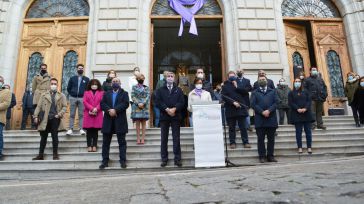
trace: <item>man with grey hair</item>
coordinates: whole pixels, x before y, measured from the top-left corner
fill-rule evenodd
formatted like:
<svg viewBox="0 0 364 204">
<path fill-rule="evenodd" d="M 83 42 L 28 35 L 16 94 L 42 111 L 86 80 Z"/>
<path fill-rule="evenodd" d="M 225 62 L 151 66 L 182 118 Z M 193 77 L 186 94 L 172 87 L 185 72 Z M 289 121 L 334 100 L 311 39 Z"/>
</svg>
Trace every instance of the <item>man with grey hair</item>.
<svg viewBox="0 0 364 204">
<path fill-rule="evenodd" d="M 4 83 L 4 79 L 1 75 L 0 78 L 0 160 L 4 159 L 3 158 L 3 153 L 2 155 L 3 147 L 3 130 L 6 123 L 6 114 L 7 110 L 10 105 L 12 96 L 10 90 L 6 89 L 3 88 Z"/>
<path fill-rule="evenodd" d="M 267 87 L 272 88 L 270 89 L 275 89 L 275 87 L 274 82 L 270 79 L 268 79 L 264 70 L 259 70 L 258 73 L 258 78 L 261 77 L 265 76 L 267 79 Z M 254 91 L 255 90 L 259 88 L 259 84 L 258 81 L 256 81 L 253 86 Z"/>
</svg>

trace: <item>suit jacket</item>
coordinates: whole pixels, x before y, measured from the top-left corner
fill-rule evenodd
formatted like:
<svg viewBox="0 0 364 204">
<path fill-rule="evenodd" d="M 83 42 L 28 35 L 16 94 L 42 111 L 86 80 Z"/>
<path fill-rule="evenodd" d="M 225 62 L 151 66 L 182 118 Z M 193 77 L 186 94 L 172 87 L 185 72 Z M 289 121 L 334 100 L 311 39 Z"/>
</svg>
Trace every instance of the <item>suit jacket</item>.
<svg viewBox="0 0 364 204">
<path fill-rule="evenodd" d="M 246 108 L 244 107 L 236 108 L 233 104 L 234 101 L 247 105 L 245 103 L 245 99 L 246 95 L 249 99 L 249 92 L 248 92 L 243 88 L 238 86 L 237 88 L 228 80 L 224 82 L 224 86 L 222 88 L 222 99 L 223 99 L 225 103 L 224 105 L 226 118 L 229 118 L 241 116 L 245 117 L 248 116 L 248 112 Z"/>
<path fill-rule="evenodd" d="M 128 126 L 126 114 L 126 110 L 128 109 L 129 105 L 129 99 L 128 92 L 124 91 L 123 89 L 119 89 L 115 101 L 115 106 L 113 106 L 113 99 L 112 101 L 113 92 L 112 90 L 105 93 L 101 101 L 101 107 L 104 112 L 103 124 L 102 129 L 102 133 L 107 134 L 114 134 L 112 133 L 121 134 L 126 134 L 128 131 Z M 111 117 L 108 111 L 111 109 L 115 109 L 117 114 L 117 116 L 115 117 Z M 112 125 L 114 125 L 114 129 L 112 129 Z"/>
<path fill-rule="evenodd" d="M 250 83 L 250 80 L 246 78 L 242 77 L 243 78 L 237 78 L 237 83 L 239 88 L 241 88 L 245 89 L 246 92 L 248 92 L 252 91 L 252 87 Z M 250 103 L 249 94 L 243 96 L 244 102 L 244 104 L 248 106 L 249 107 L 250 107 Z"/>
<path fill-rule="evenodd" d="M 183 92 L 182 92 L 181 88 L 177 87 L 177 86 L 176 82 L 175 84 L 174 82 L 172 90 L 170 93 L 166 83 L 164 86 L 157 90 L 156 97 L 156 101 L 157 105 L 161 112 L 160 119 L 160 121 L 167 120 L 180 120 L 181 118 L 181 112 L 183 109 L 185 105 L 185 101 Z M 174 108 L 172 107 L 176 107 L 176 112 L 175 116 L 171 117 L 172 116 L 168 115 L 165 109 L 170 108 Z"/>
<path fill-rule="evenodd" d="M 278 126 L 276 111 L 278 102 L 278 98 L 277 94 L 275 90 L 268 87 L 265 93 L 260 89 L 261 88 L 255 90 L 252 94 L 251 101 L 251 105 L 255 112 L 255 127 L 257 128 L 272 127 L 277 128 Z M 267 118 L 261 113 L 266 110 L 270 110 L 270 114 L 268 118 Z"/>
</svg>

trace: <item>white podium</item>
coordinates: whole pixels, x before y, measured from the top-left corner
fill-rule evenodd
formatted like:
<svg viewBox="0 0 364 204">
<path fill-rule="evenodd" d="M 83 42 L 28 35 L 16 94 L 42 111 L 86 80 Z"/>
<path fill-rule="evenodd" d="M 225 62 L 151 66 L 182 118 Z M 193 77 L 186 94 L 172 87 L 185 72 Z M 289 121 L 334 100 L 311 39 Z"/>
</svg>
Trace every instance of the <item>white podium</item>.
<svg viewBox="0 0 364 204">
<path fill-rule="evenodd" d="M 193 128 L 194 136 L 195 158 L 195 167 L 218 167 L 225 166 L 224 143 L 222 122 L 221 109 L 221 105 L 217 103 L 212 103 L 206 104 L 196 104 L 192 105 L 193 113 Z"/>
</svg>

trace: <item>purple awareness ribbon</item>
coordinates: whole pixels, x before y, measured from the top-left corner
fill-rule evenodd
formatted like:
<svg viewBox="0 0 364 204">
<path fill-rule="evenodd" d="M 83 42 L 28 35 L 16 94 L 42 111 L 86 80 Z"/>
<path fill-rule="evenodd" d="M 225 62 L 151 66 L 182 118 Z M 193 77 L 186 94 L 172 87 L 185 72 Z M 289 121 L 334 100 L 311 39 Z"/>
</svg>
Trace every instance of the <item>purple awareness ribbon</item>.
<svg viewBox="0 0 364 204">
<path fill-rule="evenodd" d="M 182 36 L 183 32 L 183 28 L 184 24 L 186 21 L 190 23 L 190 26 L 189 33 L 196 35 L 198 35 L 197 28 L 194 16 L 203 6 L 205 2 L 205 0 L 168 0 L 169 2 L 170 7 L 174 9 L 178 14 L 182 16 L 179 32 L 178 36 Z M 194 5 L 190 8 L 186 8 L 185 5 Z"/>
</svg>

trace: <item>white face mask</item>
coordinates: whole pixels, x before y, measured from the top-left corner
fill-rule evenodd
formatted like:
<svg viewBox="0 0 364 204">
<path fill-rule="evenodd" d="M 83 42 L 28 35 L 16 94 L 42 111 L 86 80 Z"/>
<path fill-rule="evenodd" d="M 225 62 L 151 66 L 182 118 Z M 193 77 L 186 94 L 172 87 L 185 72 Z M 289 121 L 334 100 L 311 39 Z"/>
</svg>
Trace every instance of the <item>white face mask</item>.
<svg viewBox="0 0 364 204">
<path fill-rule="evenodd" d="M 4 83 L 2 82 L 0 82 L 0 88 L 2 88 Z"/>
<path fill-rule="evenodd" d="M 300 76 L 301 81 L 303 78 L 304 80 L 304 76 Z"/>
<path fill-rule="evenodd" d="M 196 84 L 195 87 L 196 89 L 201 90 L 202 88 L 202 84 Z"/>
<path fill-rule="evenodd" d="M 54 92 L 57 91 L 57 85 L 51 85 L 50 87 L 52 92 L 53 90 Z"/>
<path fill-rule="evenodd" d="M 29 88 L 29 91 L 32 92 L 32 88 Z"/>
<path fill-rule="evenodd" d="M 93 90 L 97 90 L 98 88 L 98 86 L 96 85 L 91 85 L 91 89 Z"/>
<path fill-rule="evenodd" d="M 197 73 L 197 77 L 202 79 L 203 77 L 204 79 L 204 74 L 203 73 L 199 73 L 198 75 Z"/>
<path fill-rule="evenodd" d="M 278 83 L 283 86 L 286 85 L 286 82 L 282 81 Z"/>
<path fill-rule="evenodd" d="M 115 78 L 115 74 L 110 74 L 109 77 L 111 78 Z"/>
</svg>

